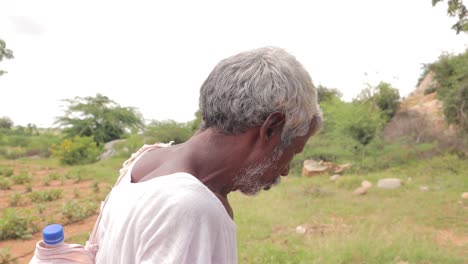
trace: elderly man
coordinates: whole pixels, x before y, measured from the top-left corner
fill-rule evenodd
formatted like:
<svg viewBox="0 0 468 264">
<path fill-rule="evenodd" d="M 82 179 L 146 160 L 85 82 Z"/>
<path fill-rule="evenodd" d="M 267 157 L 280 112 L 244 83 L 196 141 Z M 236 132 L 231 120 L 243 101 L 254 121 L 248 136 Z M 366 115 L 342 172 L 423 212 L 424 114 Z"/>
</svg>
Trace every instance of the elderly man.
<svg viewBox="0 0 468 264">
<path fill-rule="evenodd" d="M 249 195 L 257 194 L 261 190 L 267 190 L 280 181 L 280 176 L 288 175 L 290 162 L 295 154 L 301 152 L 309 138 L 317 131 L 321 122 L 321 114 L 317 101 L 316 91 L 308 73 L 296 59 L 282 49 L 267 47 L 241 53 L 223 60 L 216 66 L 203 84 L 200 91 L 200 109 L 203 120 L 200 130 L 184 144 L 164 147 L 157 145 L 142 151 L 128 162 L 122 178 L 110 194 L 103 210 L 98 232 L 99 244 L 96 263 L 237 263 L 236 236 L 236 227 L 233 221 L 233 211 L 228 200 L 228 193 L 238 190 Z"/>
</svg>

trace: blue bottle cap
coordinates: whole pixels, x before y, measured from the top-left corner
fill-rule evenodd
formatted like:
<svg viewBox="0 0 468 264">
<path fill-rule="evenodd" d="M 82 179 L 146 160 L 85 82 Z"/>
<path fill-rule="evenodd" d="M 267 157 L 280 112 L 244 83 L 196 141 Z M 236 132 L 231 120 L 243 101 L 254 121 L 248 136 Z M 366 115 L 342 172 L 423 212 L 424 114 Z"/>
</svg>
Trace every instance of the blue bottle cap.
<svg viewBox="0 0 468 264">
<path fill-rule="evenodd" d="M 49 245 L 55 245 L 62 242 L 64 240 L 64 236 L 63 227 L 59 224 L 52 224 L 45 227 L 42 232 L 44 244 L 45 243 Z"/>
</svg>

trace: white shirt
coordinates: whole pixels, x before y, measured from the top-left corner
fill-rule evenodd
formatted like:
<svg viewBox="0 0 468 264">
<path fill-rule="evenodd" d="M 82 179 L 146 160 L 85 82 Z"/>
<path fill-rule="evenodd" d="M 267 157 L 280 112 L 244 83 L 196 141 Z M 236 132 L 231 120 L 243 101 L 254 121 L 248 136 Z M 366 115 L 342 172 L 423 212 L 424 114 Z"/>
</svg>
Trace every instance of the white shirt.
<svg viewBox="0 0 468 264">
<path fill-rule="evenodd" d="M 96 257 L 96 263 L 128 264 L 147 263 L 185 263 L 196 264 L 225 263 L 229 264 L 237 262 L 236 226 L 217 197 L 203 184 L 193 176 L 187 173 L 179 173 L 157 177 L 147 181 L 136 183 L 131 183 L 131 167 L 120 183 L 112 190 L 102 213 L 102 217 L 99 226 L 99 250 Z"/>
</svg>

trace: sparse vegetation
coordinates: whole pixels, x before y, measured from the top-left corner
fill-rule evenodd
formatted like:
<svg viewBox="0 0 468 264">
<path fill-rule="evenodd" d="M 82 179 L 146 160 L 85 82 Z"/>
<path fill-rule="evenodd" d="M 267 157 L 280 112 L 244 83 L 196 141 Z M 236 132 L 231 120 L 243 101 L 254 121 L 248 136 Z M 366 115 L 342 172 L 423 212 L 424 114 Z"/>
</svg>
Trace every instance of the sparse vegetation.
<svg viewBox="0 0 468 264">
<path fill-rule="evenodd" d="M 11 178 L 14 184 L 26 184 L 31 182 L 32 181 L 32 177 L 28 174 L 23 172 L 17 175 L 13 175 Z"/>
<path fill-rule="evenodd" d="M 18 262 L 11 256 L 10 251 L 8 248 L 0 248 L 0 264 L 17 264 Z"/>
<path fill-rule="evenodd" d="M 37 203 L 47 202 L 56 200 L 60 198 L 62 194 L 62 190 L 39 190 L 41 191 L 36 191 L 29 193 L 29 198 L 30 198 L 32 202 Z"/>
<path fill-rule="evenodd" d="M 7 190 L 11 189 L 12 183 L 10 179 L 0 176 L 0 190 Z"/>
<path fill-rule="evenodd" d="M 38 231 L 37 227 L 33 224 L 34 218 L 30 214 L 30 212 L 25 211 L 21 211 L 17 209 L 8 208 L 8 209 L 3 210 L 2 218 L 0 218 L 0 240 L 11 239 L 15 239 L 17 238 L 22 239 L 26 239 L 31 238 L 32 234 Z"/>
<path fill-rule="evenodd" d="M 63 204 L 62 209 L 62 215 L 64 219 L 67 223 L 71 223 L 75 222 L 80 221 L 91 215 L 95 214 L 98 207 L 98 206 L 94 201 L 88 200 L 83 201 L 85 202 L 78 203 L 78 202 L 74 200 L 70 200 Z"/>
</svg>

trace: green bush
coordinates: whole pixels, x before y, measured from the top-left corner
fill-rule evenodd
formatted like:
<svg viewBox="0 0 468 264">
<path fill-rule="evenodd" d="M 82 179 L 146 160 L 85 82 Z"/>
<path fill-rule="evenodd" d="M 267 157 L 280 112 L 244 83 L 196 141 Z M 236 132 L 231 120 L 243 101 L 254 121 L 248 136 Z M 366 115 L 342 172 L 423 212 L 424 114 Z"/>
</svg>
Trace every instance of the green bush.
<svg viewBox="0 0 468 264">
<path fill-rule="evenodd" d="M 14 169 L 12 167 L 8 167 L 4 166 L 6 167 L 0 167 L 0 175 L 2 175 L 6 177 L 10 177 L 14 173 Z"/>
<path fill-rule="evenodd" d="M 17 159 L 26 156 L 26 149 L 23 147 L 8 147 L 10 148 L 6 148 L 6 153 L 4 154 L 5 158 L 10 159 Z"/>
<path fill-rule="evenodd" d="M 437 62 L 427 65 L 425 72 L 428 72 L 427 68 L 435 73 L 435 79 L 437 82 L 437 95 L 443 102 L 444 114 L 448 122 L 452 124 L 456 124 L 460 126 L 462 130 L 468 133 L 468 106 L 468 81 L 468 50 L 458 55 L 445 54 L 439 57 Z"/>
<path fill-rule="evenodd" d="M 35 217 L 31 217 L 29 211 L 21 211 L 17 209 L 10 208 L 3 210 L 3 215 L 0 219 L 0 240 L 13 239 L 29 239 L 33 236 L 31 235 L 39 230 L 37 228 L 33 222 Z"/>
<path fill-rule="evenodd" d="M 179 123 L 175 121 L 171 120 L 165 121 L 152 121 L 146 128 L 144 134 L 145 138 L 145 142 L 150 143 L 154 143 L 158 142 L 165 143 L 172 141 L 176 144 L 182 143 L 186 141 L 191 137 L 193 133 L 193 129 L 191 125 L 187 123 Z"/>
<path fill-rule="evenodd" d="M 37 203 L 47 202 L 56 200 L 60 198 L 62 193 L 62 190 L 42 190 L 40 191 L 35 191 L 30 193 L 29 196 L 32 202 Z"/>
<path fill-rule="evenodd" d="M 9 201 L 10 206 L 14 207 L 17 206 L 21 206 L 26 204 L 26 202 L 23 198 L 24 196 L 20 193 L 15 193 L 10 196 L 10 203 Z"/>
<path fill-rule="evenodd" d="M 15 259 L 11 256 L 10 251 L 8 248 L 0 248 L 0 264 L 16 264 L 18 263 L 16 259 Z"/>
<path fill-rule="evenodd" d="M 71 223 L 79 221 L 84 219 L 91 215 L 95 214 L 98 207 L 96 203 L 93 201 L 89 200 L 79 203 L 74 200 L 70 200 L 63 204 L 62 209 L 62 215 L 64 219 L 67 223 Z"/>
<path fill-rule="evenodd" d="M 12 176 L 11 178 L 15 185 L 16 184 L 23 184 L 30 183 L 32 181 L 32 177 L 26 173 L 23 172 L 17 175 Z"/>
<path fill-rule="evenodd" d="M 138 149 L 142 147 L 144 143 L 143 136 L 135 133 L 135 134 L 128 135 L 128 137 L 124 140 L 120 142 L 119 142 L 115 145 L 115 149 L 118 155 L 123 157 L 127 157 L 133 153 L 135 153 Z"/>
<path fill-rule="evenodd" d="M 68 139 L 63 140 L 60 145 L 52 145 L 50 150 L 53 156 L 59 159 L 61 163 L 69 165 L 83 164 L 92 163 L 96 161 L 101 151 L 101 149 L 97 146 L 92 137 L 81 137 L 75 136 L 72 140 Z"/>
<path fill-rule="evenodd" d="M 11 189 L 12 184 L 11 180 L 8 180 L 10 179 L 4 177 L 0 177 L 0 190 L 7 190 Z"/>
</svg>

